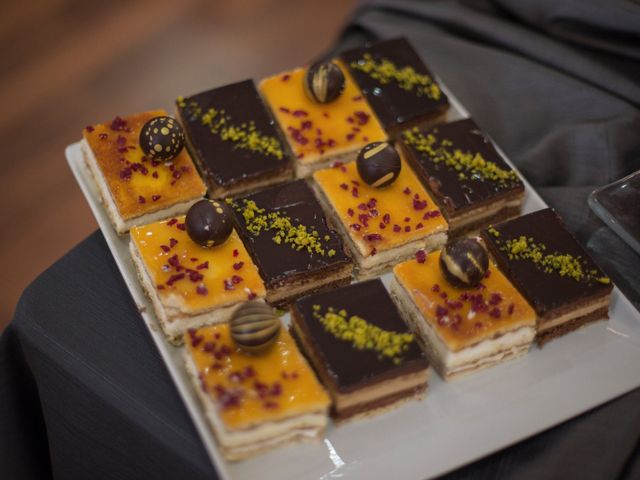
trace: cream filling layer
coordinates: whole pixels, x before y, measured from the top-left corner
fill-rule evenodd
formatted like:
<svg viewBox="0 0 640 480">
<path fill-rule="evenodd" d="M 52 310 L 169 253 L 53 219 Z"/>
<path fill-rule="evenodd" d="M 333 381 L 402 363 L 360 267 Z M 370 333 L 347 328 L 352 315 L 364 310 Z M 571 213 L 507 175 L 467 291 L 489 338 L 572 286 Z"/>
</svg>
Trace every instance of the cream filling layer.
<svg viewBox="0 0 640 480">
<path fill-rule="evenodd" d="M 342 268 L 328 275 L 304 278 L 296 282 L 289 283 L 274 289 L 268 289 L 266 298 L 269 303 L 276 303 L 284 299 L 301 294 L 318 287 L 342 280 L 346 278 L 350 278 L 352 274 L 352 265 L 349 263 Z"/>
<path fill-rule="evenodd" d="M 104 206 L 116 230 L 120 234 L 125 233 L 134 226 L 147 224 L 168 218 L 180 215 L 185 214 L 192 205 L 203 197 L 199 195 L 186 201 L 177 203 L 169 207 L 130 218 L 124 219 L 120 213 L 113 197 L 95 157 L 87 141 L 84 138 L 81 142 L 81 148 L 85 162 L 89 170 L 99 192 Z"/>
<path fill-rule="evenodd" d="M 538 331 L 544 331 L 555 327 L 569 321 L 589 314 L 608 305 L 610 301 L 610 295 L 606 295 L 597 301 L 566 313 L 556 318 L 538 324 Z"/>
<path fill-rule="evenodd" d="M 327 409 L 307 412 L 277 421 L 269 421 L 244 429 L 228 429 L 218 414 L 217 408 L 213 400 L 201 389 L 197 369 L 191 356 L 185 350 L 185 359 L 186 367 L 198 396 L 204 407 L 206 416 L 218 441 L 224 449 L 257 450 L 270 445 L 276 445 L 300 436 L 317 437 L 323 432 L 327 424 Z"/>
<path fill-rule="evenodd" d="M 503 209 L 515 207 L 520 207 L 524 197 L 523 193 L 514 199 L 505 199 L 496 201 L 482 207 L 474 209 L 459 215 L 454 215 L 452 219 L 447 219 L 452 230 L 461 228 L 473 223 L 479 222 L 483 218 L 487 218 L 496 214 Z"/>
<path fill-rule="evenodd" d="M 523 326 L 505 333 L 496 338 L 483 340 L 476 344 L 455 352 L 449 349 L 447 345 L 440 337 L 430 324 L 426 321 L 406 290 L 395 277 L 391 283 L 390 290 L 392 295 L 398 302 L 402 311 L 406 312 L 409 320 L 429 348 L 427 354 L 435 357 L 433 363 L 441 365 L 446 372 L 452 371 L 463 368 L 466 364 L 471 364 L 485 358 L 497 355 L 504 350 L 517 349 L 524 346 L 528 348 L 535 336 L 537 330 L 532 326 Z"/>
</svg>

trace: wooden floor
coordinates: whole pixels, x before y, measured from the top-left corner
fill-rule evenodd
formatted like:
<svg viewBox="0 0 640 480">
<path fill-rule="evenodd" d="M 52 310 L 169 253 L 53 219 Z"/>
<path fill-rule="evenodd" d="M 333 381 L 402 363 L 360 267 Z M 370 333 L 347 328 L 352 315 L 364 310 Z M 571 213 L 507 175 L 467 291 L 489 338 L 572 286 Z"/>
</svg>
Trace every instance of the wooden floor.
<svg viewBox="0 0 640 480">
<path fill-rule="evenodd" d="M 34 2 L 3 0 L 0 4 L 0 100 L 4 112 L 0 116 L 0 216 L 4 228 L 0 229 L 0 264 L 4 267 L 0 279 L 0 330 L 7 324 L 24 287 L 54 261 L 96 229 L 96 224 L 66 164 L 64 146 L 79 139 L 82 127 L 123 114 L 159 107 L 171 109 L 175 97 L 250 77 L 257 78 L 310 61 L 331 45 L 355 5 L 355 0 L 264 0 L 204 1 L 200 0 L 162 1 L 157 0 L 96 2 L 80 0 L 39 0 Z"/>
</svg>

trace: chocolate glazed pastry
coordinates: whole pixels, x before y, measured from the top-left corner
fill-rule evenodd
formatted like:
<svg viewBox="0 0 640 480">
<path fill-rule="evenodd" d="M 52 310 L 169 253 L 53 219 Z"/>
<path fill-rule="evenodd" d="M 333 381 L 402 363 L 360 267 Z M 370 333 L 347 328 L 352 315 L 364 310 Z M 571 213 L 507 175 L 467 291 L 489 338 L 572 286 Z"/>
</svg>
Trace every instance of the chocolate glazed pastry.
<svg viewBox="0 0 640 480">
<path fill-rule="evenodd" d="M 377 43 L 367 47 L 347 51 L 340 56 L 348 66 L 352 75 L 383 126 L 390 134 L 395 135 L 405 128 L 424 122 L 441 120 L 449 107 L 448 100 L 435 81 L 434 77 L 416 52 L 406 39 L 399 38 Z"/>
<path fill-rule="evenodd" d="M 449 223 L 452 230 L 459 234 L 518 214 L 524 193 L 524 186 L 518 175 L 503 159 L 472 119 L 466 119 L 439 125 L 427 130 L 415 129 L 403 132 L 402 145 L 407 157 L 425 186 L 430 192 Z"/>
<path fill-rule="evenodd" d="M 607 318 L 609 298 L 612 290 L 611 282 L 584 249 L 564 227 L 562 220 L 552 209 L 544 209 L 495 226 L 482 231 L 482 237 L 499 267 L 535 310 L 538 317 L 538 342 L 542 343 L 592 321 Z"/>
<path fill-rule="evenodd" d="M 341 240 L 335 231 L 330 228 L 320 205 L 304 179 L 265 189 L 252 195 L 226 200 L 233 211 L 239 234 L 258 268 L 267 288 L 267 302 L 274 304 L 285 304 L 301 294 L 350 282 L 352 266 L 350 257 L 346 254 Z"/>
<path fill-rule="evenodd" d="M 247 80 L 176 100 L 178 113 L 184 126 L 189 150 L 207 183 L 212 197 L 239 193 L 246 190 L 272 184 L 291 178 L 292 168 L 289 151 L 282 139 L 273 119 L 263 103 L 252 80 Z"/>
</svg>

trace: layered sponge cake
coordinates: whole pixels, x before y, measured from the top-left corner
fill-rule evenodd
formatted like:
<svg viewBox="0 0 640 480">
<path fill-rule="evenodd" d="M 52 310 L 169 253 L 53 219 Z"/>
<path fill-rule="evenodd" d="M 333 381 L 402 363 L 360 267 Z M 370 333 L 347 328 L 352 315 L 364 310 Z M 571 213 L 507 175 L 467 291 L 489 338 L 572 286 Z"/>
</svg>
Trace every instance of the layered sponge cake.
<svg viewBox="0 0 640 480">
<path fill-rule="evenodd" d="M 544 209 L 483 230 L 482 237 L 499 267 L 533 307 L 537 316 L 537 341 L 540 345 L 595 321 L 607 319 L 612 286 L 611 281 L 565 227 L 559 216 L 551 209 Z"/>
<path fill-rule="evenodd" d="M 246 353 L 236 345 L 231 336 L 229 325 L 223 324 L 189 331 L 185 336 L 185 354 L 186 366 L 222 453 L 228 460 L 239 460 L 293 441 L 318 439 L 324 431 L 328 416 L 329 398 L 287 331 L 281 328 L 278 337 L 268 350 L 259 354 Z"/>
<path fill-rule="evenodd" d="M 112 121 L 86 127 L 83 133 L 82 150 L 85 162 L 95 182 L 103 204 L 116 231 L 121 234 L 126 232 L 134 225 L 140 225 L 186 213 L 189 207 L 206 193 L 206 188 L 186 150 L 180 151 L 170 162 L 152 158 L 144 154 L 139 141 L 142 126 L 156 117 L 166 117 L 166 111 L 158 110 L 122 117 L 117 117 Z"/>
<path fill-rule="evenodd" d="M 333 402 L 333 413 L 337 420 L 371 415 L 392 408 L 402 402 L 423 396 L 427 385 L 429 365 L 415 337 L 403 320 L 381 281 L 376 279 L 321 294 L 308 296 L 297 301 L 292 307 L 292 319 L 291 330 L 330 394 Z"/>
<path fill-rule="evenodd" d="M 264 298 L 266 291 L 257 269 L 237 233 L 233 231 L 222 245 L 206 248 L 194 242 L 186 231 L 184 215 L 146 225 L 132 228 L 131 233 L 130 250 L 133 261 L 145 292 L 152 302 L 156 316 L 165 334 L 171 342 L 179 344 L 186 329 L 228 321 L 236 308 L 246 301 L 256 298 Z"/>
<path fill-rule="evenodd" d="M 391 291 L 405 317 L 410 321 L 423 342 L 430 361 L 442 377 L 447 380 L 474 372 L 523 355 L 527 352 L 535 336 L 536 315 L 532 308 L 494 264 L 490 263 L 483 279 L 476 287 L 462 288 L 453 284 L 441 271 L 440 262 L 441 250 L 427 255 L 420 254 L 414 259 L 398 265 L 394 268 L 394 279 L 391 286 Z"/>
</svg>

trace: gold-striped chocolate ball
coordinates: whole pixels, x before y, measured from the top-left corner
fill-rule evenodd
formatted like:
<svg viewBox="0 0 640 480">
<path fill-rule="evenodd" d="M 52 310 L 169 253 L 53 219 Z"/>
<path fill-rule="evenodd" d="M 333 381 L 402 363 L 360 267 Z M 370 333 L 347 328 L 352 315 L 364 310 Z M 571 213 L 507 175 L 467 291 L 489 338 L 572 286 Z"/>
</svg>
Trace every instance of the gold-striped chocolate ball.
<svg viewBox="0 0 640 480">
<path fill-rule="evenodd" d="M 145 123 L 140 132 L 139 143 L 145 155 L 149 158 L 156 160 L 169 161 L 175 158 L 182 150 L 184 146 L 185 140 L 183 129 L 180 125 L 174 118 L 166 116 L 159 116 L 151 119 Z"/>
<path fill-rule="evenodd" d="M 263 302 L 255 300 L 244 303 L 235 311 L 229 323 L 231 336 L 235 342 L 242 350 L 252 353 L 259 353 L 265 350 L 277 339 L 281 326 L 281 321 L 275 314 L 272 308 Z"/>
<path fill-rule="evenodd" d="M 364 182 L 373 187 L 378 188 L 383 188 L 393 183 L 399 175 L 401 170 L 401 161 L 400 156 L 395 147 L 387 142 L 374 142 L 364 146 L 359 153 L 356 161 L 356 165 L 358 173 Z"/>
<path fill-rule="evenodd" d="M 469 288 L 477 286 L 486 274 L 489 263 L 487 251 L 482 243 L 477 238 L 460 238 L 448 242 L 442 250 L 440 256 L 440 268 L 446 280 L 453 285 L 460 288 Z"/>
<path fill-rule="evenodd" d="M 204 247 L 209 248 L 223 244 L 231 234 L 233 230 L 233 223 L 224 203 L 214 200 L 204 199 L 197 202 L 190 207 L 185 218 L 185 224 L 187 233 L 194 242 Z"/>
<path fill-rule="evenodd" d="M 332 62 L 319 62 L 310 66 L 307 70 L 304 79 L 304 88 L 306 93 L 313 101 L 323 104 L 329 103 L 337 99 L 343 91 L 345 86 L 345 78 L 343 73 L 339 66 Z"/>
</svg>

